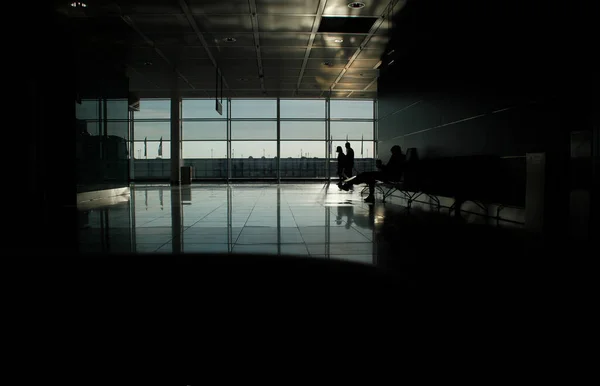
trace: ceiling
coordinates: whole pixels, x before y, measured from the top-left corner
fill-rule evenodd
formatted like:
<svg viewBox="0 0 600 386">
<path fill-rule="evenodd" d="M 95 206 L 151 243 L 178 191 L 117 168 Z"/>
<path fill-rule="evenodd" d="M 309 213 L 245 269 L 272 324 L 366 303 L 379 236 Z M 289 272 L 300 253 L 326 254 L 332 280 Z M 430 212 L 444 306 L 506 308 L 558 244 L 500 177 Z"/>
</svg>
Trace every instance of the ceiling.
<svg viewBox="0 0 600 386">
<path fill-rule="evenodd" d="M 359 10 L 348 7 L 348 0 L 88 0 L 85 7 L 70 7 L 71 1 L 57 2 L 57 10 L 70 18 L 79 44 L 80 55 L 126 70 L 130 80 L 130 90 L 142 97 L 169 97 L 175 81 L 183 97 L 216 97 L 217 67 L 223 77 L 223 97 L 313 97 L 376 98 L 377 89 L 378 63 L 388 44 L 393 16 L 404 7 L 406 0 L 361 0 L 366 5 Z"/>
</svg>

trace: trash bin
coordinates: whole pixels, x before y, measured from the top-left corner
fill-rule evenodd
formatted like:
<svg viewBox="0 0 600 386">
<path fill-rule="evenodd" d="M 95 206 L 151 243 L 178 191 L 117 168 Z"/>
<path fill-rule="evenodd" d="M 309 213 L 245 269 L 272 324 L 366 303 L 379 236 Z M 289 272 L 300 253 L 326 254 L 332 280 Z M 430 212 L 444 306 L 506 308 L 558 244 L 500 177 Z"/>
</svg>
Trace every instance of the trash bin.
<svg viewBox="0 0 600 386">
<path fill-rule="evenodd" d="M 181 181 L 182 185 L 191 184 L 192 180 L 192 167 L 190 166 L 182 166 L 181 169 Z"/>
</svg>

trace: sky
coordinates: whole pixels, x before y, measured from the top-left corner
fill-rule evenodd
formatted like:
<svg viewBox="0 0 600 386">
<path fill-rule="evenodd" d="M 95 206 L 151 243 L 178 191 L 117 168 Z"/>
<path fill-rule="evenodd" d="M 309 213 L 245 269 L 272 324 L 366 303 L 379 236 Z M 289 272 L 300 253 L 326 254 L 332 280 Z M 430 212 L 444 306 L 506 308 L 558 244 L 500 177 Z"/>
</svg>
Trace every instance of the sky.
<svg viewBox="0 0 600 386">
<path fill-rule="evenodd" d="M 263 157 L 272 158 L 277 155 L 277 107 L 276 100 L 231 100 L 231 114 L 232 158 Z M 327 150 L 325 140 L 325 100 L 282 100 L 280 104 L 281 112 L 281 157 L 325 157 Z M 216 112 L 214 99 L 190 99 L 182 101 L 182 158 L 225 158 L 227 153 L 227 100 L 223 100 L 223 117 Z M 373 120 L 373 101 L 364 101 L 343 99 L 330 101 L 332 146 L 331 156 L 336 158 L 335 148 L 341 145 L 343 149 L 347 137 L 354 150 L 356 158 L 373 157 L 373 121 L 335 121 L 342 118 Z M 170 158 L 170 100 L 141 99 L 139 111 L 134 112 L 134 157 L 144 159 L 144 139 L 147 138 L 147 159 L 157 158 L 160 138 L 163 139 L 162 158 Z M 98 116 L 97 102 L 78 104 L 78 118 L 91 119 Z M 128 115 L 122 103 L 113 103 L 109 100 L 107 111 L 109 119 Z M 123 122 L 109 122 L 109 133 L 120 133 L 127 129 Z M 88 131 L 92 134 L 98 134 L 97 122 L 88 121 Z M 312 119 L 309 121 L 291 121 L 291 119 Z M 270 121 L 257 119 L 275 119 Z"/>
</svg>

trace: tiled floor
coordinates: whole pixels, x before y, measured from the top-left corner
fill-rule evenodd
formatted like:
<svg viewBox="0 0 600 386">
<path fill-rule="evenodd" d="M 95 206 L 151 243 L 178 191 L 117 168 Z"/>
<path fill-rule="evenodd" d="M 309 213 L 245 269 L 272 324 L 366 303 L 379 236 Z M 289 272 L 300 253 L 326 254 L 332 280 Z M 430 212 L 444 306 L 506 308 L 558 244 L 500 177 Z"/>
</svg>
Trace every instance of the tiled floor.
<svg viewBox="0 0 600 386">
<path fill-rule="evenodd" d="M 289 255 L 322 259 L 338 259 L 390 268 L 426 259 L 427 252 L 435 252 L 451 259 L 481 254 L 481 242 L 489 253 L 511 253 L 506 233 L 492 227 L 466 228 L 447 215 L 413 211 L 409 213 L 398 205 L 377 203 L 373 205 L 364 203 L 359 191 L 341 192 L 335 184 L 317 183 L 299 184 L 264 185 L 254 184 L 210 185 L 200 184 L 178 188 L 156 185 L 132 186 L 130 198 L 118 204 L 80 211 L 79 251 L 86 254 L 137 253 L 167 254 L 198 253 L 253 254 L 284 256 Z"/>
</svg>

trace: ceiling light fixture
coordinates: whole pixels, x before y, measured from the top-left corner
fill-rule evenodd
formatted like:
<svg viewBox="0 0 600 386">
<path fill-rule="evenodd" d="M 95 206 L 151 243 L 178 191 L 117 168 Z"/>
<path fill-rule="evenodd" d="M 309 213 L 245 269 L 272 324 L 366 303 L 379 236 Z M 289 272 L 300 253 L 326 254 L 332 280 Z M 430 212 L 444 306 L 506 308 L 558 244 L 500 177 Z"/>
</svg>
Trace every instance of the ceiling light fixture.
<svg viewBox="0 0 600 386">
<path fill-rule="evenodd" d="M 343 41 L 343 39 L 335 39 L 334 42 L 337 43 L 342 43 Z"/>
<path fill-rule="evenodd" d="M 82 2 L 72 2 L 70 5 L 75 8 L 86 8 L 87 6 L 87 4 Z"/>
<path fill-rule="evenodd" d="M 365 7 L 365 3 L 361 2 L 350 2 L 352 3 L 348 3 L 348 7 L 354 9 L 358 9 L 363 8 Z"/>
<path fill-rule="evenodd" d="M 238 41 L 235 38 L 231 37 L 226 37 L 228 38 L 224 38 L 223 41 L 230 43 Z"/>
</svg>

